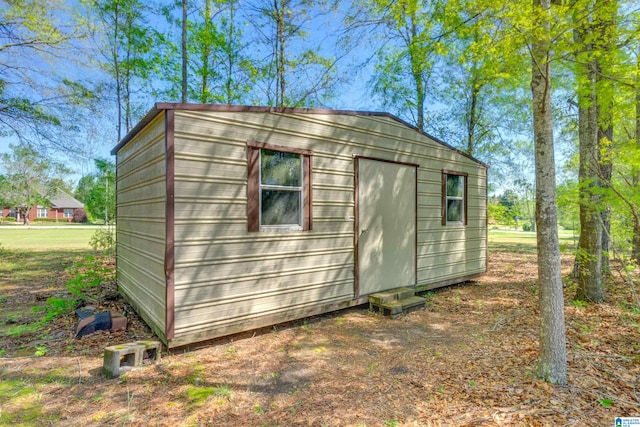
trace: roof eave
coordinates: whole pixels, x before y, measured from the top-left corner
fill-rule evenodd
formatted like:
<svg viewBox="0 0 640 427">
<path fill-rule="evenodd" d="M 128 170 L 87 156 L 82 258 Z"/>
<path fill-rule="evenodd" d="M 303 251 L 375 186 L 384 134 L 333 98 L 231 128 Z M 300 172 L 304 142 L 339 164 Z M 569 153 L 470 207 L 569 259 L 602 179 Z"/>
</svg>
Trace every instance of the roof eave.
<svg viewBox="0 0 640 427">
<path fill-rule="evenodd" d="M 479 164 L 488 169 L 489 165 L 468 154 L 433 136 L 400 118 L 390 113 L 373 111 L 341 110 L 310 108 L 288 107 L 248 106 L 242 105 L 216 104 L 174 103 L 160 102 L 155 104 L 151 110 L 145 115 L 111 151 L 111 155 L 116 155 L 119 150 L 124 146 L 143 128 L 162 112 L 168 110 L 235 112 L 272 113 L 287 114 L 321 114 L 336 115 L 369 116 L 387 117 L 408 127 L 436 142 Z"/>
</svg>

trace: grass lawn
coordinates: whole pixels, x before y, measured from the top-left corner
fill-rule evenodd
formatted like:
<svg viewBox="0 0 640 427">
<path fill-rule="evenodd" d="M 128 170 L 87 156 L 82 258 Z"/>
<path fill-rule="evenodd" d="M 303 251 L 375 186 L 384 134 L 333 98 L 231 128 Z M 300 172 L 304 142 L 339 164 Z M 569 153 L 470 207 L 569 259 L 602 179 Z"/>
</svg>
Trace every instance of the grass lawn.
<svg viewBox="0 0 640 427">
<path fill-rule="evenodd" d="M 89 240 L 96 230 L 92 228 L 69 227 L 67 228 L 41 228 L 35 227 L 25 228 L 17 226 L 13 227 L 0 227 L 0 243 L 4 248 L 12 250 L 47 251 L 54 249 L 75 250 L 91 250 L 89 244 Z"/>
<path fill-rule="evenodd" d="M 536 233 L 532 232 L 507 232 L 490 230 L 488 235 L 489 249 L 496 251 L 521 252 L 535 252 L 537 244 L 536 239 Z M 577 245 L 578 236 L 564 233 L 559 235 L 560 248 L 562 253 L 574 251 Z"/>
</svg>

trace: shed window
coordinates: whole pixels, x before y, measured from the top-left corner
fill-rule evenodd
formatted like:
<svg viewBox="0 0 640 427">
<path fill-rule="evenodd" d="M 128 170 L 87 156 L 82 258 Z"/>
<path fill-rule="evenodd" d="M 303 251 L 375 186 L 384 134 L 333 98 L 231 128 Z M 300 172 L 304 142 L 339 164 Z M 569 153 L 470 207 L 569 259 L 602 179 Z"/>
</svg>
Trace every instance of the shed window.
<svg viewBox="0 0 640 427">
<path fill-rule="evenodd" d="M 248 142 L 248 164 L 247 207 L 248 231 L 257 231 L 280 230 L 284 231 L 311 230 L 311 157 L 312 153 L 308 150 L 302 150 L 268 144 L 253 142 Z"/>
<path fill-rule="evenodd" d="M 468 174 L 459 172 L 443 171 L 442 174 L 442 225 L 449 225 L 453 224 L 462 225 L 467 225 L 467 180 Z"/>
</svg>

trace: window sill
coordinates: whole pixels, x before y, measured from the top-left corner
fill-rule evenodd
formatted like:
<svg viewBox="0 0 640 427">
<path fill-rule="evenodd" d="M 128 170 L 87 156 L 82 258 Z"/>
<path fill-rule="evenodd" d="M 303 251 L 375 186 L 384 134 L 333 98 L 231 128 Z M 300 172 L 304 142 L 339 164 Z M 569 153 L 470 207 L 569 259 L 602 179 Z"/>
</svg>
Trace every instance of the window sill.
<svg viewBox="0 0 640 427">
<path fill-rule="evenodd" d="M 277 233 L 294 232 L 303 231 L 303 228 L 300 226 L 261 226 L 259 230 L 260 232 Z"/>
</svg>

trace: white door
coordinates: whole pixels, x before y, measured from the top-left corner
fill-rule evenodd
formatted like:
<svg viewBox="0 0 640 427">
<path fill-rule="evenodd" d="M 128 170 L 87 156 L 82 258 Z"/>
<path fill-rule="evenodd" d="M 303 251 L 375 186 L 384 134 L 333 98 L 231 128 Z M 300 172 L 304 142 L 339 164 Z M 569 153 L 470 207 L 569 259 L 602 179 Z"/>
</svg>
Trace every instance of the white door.
<svg viewBox="0 0 640 427">
<path fill-rule="evenodd" d="M 358 211 L 357 243 L 358 247 L 358 296 L 403 286 L 414 286 L 416 281 L 415 275 L 416 251 L 416 166 L 358 158 L 358 179 L 357 183 Z"/>
</svg>

